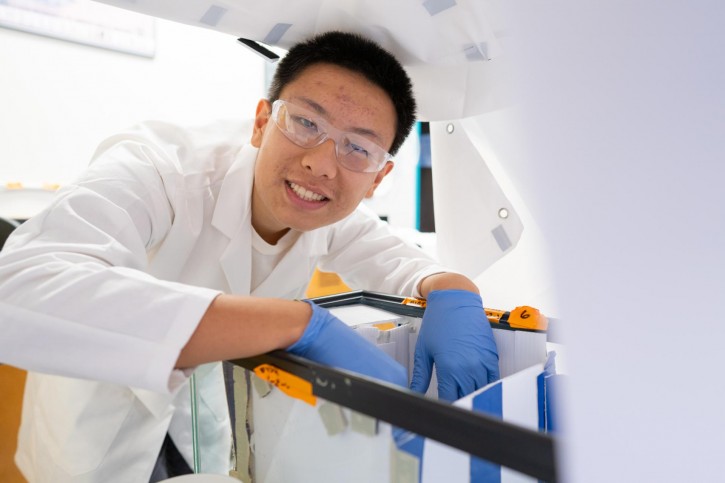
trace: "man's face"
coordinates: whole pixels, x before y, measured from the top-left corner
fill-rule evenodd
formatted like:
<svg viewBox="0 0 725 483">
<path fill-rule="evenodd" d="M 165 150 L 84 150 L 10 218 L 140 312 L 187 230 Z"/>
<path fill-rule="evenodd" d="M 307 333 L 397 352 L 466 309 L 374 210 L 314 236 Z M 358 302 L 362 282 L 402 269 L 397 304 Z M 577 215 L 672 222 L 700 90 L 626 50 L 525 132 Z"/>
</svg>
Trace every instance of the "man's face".
<svg viewBox="0 0 725 483">
<path fill-rule="evenodd" d="M 331 138 L 313 148 L 300 147 L 287 138 L 269 116 L 272 106 L 265 100 L 259 102 L 251 143 L 259 149 L 256 165 L 252 199 L 252 223 L 259 236 L 273 244 L 290 228 L 301 231 L 308 231 L 337 222 L 351 213 L 365 196 L 372 196 L 374 190 L 393 166 L 390 161 L 378 173 L 352 172 L 338 163 L 335 150 L 335 143 Z M 330 64 L 315 64 L 307 68 L 281 91 L 279 98 L 314 112 L 340 130 L 360 133 L 387 151 L 390 147 L 395 136 L 396 116 L 393 104 L 385 92 L 359 74 Z"/>
</svg>

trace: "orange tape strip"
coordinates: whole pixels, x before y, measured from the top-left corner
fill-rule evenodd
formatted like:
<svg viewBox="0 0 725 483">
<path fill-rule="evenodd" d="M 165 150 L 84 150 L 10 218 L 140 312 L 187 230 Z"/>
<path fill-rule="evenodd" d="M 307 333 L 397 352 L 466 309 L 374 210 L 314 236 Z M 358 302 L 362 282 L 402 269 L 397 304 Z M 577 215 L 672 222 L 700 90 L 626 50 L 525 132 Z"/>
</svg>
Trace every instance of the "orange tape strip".
<svg viewBox="0 0 725 483">
<path fill-rule="evenodd" d="M 493 309 L 485 308 L 484 309 L 485 314 L 491 323 L 492 322 L 498 323 L 500 320 L 505 314 L 505 311 Z"/>
<path fill-rule="evenodd" d="M 422 299 L 412 298 L 406 297 L 402 302 L 402 304 L 407 305 L 415 305 L 424 308 L 426 307 L 426 300 Z"/>
<path fill-rule="evenodd" d="M 289 373 L 269 364 L 262 364 L 254 368 L 254 373 L 260 378 L 269 382 L 288 395 L 301 400 L 313 406 L 316 406 L 316 396 L 313 395 L 311 383 L 299 377 Z"/>
<path fill-rule="evenodd" d="M 547 330 L 548 326 L 548 320 L 538 309 L 528 306 L 520 306 L 509 312 L 508 323 L 512 328 L 519 328 L 537 330 Z M 501 319 L 507 312 L 495 309 L 484 308 L 485 314 L 490 322 L 499 323 Z M 426 307 L 426 300 L 414 298 L 405 298 L 402 303 L 405 305 L 415 305 L 424 308 Z"/>
</svg>

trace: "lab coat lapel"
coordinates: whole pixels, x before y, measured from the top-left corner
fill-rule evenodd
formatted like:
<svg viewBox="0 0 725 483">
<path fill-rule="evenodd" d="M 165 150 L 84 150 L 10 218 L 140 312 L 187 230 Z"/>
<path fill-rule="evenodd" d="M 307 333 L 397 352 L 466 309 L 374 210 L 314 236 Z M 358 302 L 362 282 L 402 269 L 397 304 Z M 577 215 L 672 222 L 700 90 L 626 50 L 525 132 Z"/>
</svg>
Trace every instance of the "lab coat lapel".
<svg viewBox="0 0 725 483">
<path fill-rule="evenodd" d="M 241 224 L 236 233 L 231 239 L 226 249 L 220 259 L 220 263 L 230 288 L 232 294 L 247 295 L 250 293 L 251 277 L 251 234 L 249 229 Z"/>
<path fill-rule="evenodd" d="M 303 295 L 319 258 L 327 253 L 328 249 L 327 240 L 327 227 L 309 232 L 302 233 L 297 241 L 284 256 L 272 272 L 254 291 L 253 295 L 260 297 L 285 297 L 295 298 Z"/>
<path fill-rule="evenodd" d="M 232 293 L 246 295 L 250 293 L 251 275 L 251 200 L 254 172 L 257 149 L 250 145 L 245 145 L 227 174 L 221 187 L 212 220 L 212 225 L 230 239 L 229 243 L 220 258 L 220 263 Z"/>
</svg>

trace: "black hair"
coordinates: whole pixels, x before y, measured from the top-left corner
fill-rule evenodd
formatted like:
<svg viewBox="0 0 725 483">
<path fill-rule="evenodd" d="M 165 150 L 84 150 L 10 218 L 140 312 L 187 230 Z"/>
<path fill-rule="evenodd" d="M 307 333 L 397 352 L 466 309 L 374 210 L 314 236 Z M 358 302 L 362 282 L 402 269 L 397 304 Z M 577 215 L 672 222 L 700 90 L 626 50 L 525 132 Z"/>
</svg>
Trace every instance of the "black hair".
<svg viewBox="0 0 725 483">
<path fill-rule="evenodd" d="M 416 120 L 416 105 L 412 90 L 412 83 L 399 61 L 390 53 L 374 42 L 357 34 L 335 31 L 331 31 L 316 36 L 293 46 L 278 64 L 268 92 L 268 98 L 272 102 L 278 99 L 283 88 L 298 77 L 304 69 L 314 64 L 325 63 L 339 66 L 363 75 L 366 79 L 383 89 L 389 97 L 395 108 L 397 121 L 395 137 L 389 150 L 391 155 L 395 155 L 410 132 Z"/>
</svg>

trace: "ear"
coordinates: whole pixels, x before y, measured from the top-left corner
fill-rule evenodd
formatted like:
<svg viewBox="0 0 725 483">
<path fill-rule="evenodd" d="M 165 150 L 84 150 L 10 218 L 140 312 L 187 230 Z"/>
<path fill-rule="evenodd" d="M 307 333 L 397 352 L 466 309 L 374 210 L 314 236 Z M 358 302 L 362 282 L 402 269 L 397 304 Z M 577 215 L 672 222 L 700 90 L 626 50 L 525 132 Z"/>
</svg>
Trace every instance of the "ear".
<svg viewBox="0 0 725 483">
<path fill-rule="evenodd" d="M 371 198 L 373 195 L 375 190 L 378 186 L 394 167 L 394 163 L 391 161 L 387 161 L 385 165 L 376 175 L 374 181 L 372 185 L 367 192 L 365 196 L 367 198 Z"/>
<path fill-rule="evenodd" d="M 270 119 L 272 107 L 270 102 L 265 99 L 261 99 L 258 103 L 256 110 L 253 133 L 251 139 L 251 143 L 255 148 L 260 148 L 263 135 L 267 124 Z"/>
</svg>

